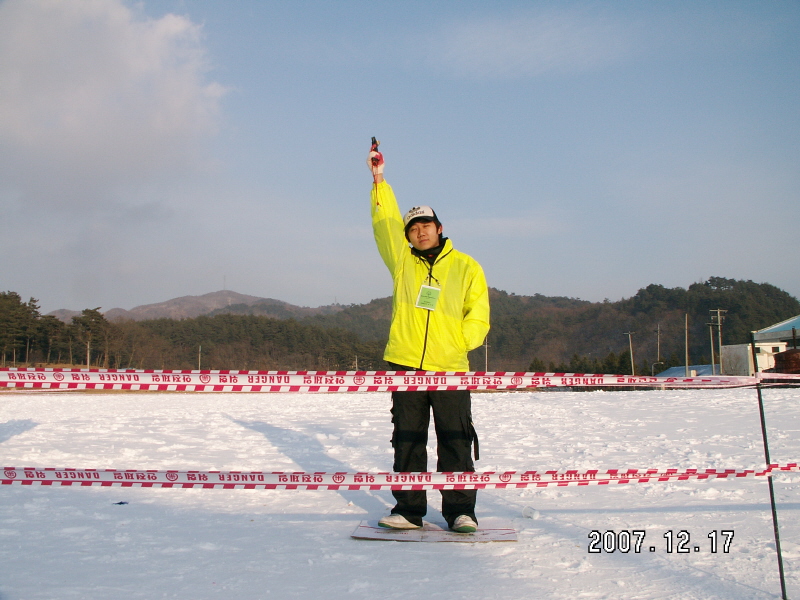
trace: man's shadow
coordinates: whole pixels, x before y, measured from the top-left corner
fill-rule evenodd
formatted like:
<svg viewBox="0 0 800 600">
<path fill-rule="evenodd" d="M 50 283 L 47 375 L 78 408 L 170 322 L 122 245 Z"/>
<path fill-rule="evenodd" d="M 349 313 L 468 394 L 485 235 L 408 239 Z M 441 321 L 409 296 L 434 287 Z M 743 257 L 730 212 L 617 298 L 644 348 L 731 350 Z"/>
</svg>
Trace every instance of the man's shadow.
<svg viewBox="0 0 800 600">
<path fill-rule="evenodd" d="M 0 443 L 7 441 L 14 436 L 19 435 L 36 427 L 39 424 L 30 419 L 25 419 L 23 420 L 11 420 L 4 423 L 0 423 Z"/>
<path fill-rule="evenodd" d="M 325 454 L 324 448 L 317 439 L 306 434 L 293 430 L 283 428 L 259 421 L 250 422 L 238 420 L 228 416 L 230 420 L 239 425 L 260 433 L 284 455 L 296 463 L 305 472 L 353 472 L 353 468 Z M 387 510 L 387 503 L 372 494 L 375 492 L 355 490 L 337 490 L 338 494 L 348 502 L 358 506 L 371 515 L 384 514 Z"/>
</svg>

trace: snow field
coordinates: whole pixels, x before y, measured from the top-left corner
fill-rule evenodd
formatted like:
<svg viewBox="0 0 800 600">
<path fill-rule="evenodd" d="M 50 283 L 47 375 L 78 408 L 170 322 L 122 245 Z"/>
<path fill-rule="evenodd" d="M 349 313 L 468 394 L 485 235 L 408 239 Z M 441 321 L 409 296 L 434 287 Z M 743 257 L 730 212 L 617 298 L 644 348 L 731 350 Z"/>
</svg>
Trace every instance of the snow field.
<svg viewBox="0 0 800 600">
<path fill-rule="evenodd" d="M 348 491 L 229 490 L 0 486 L 0 600 L 59 598 L 383 598 L 482 598 L 747 599 L 780 597 L 766 478 L 731 480 L 479 491 L 477 512 L 482 524 L 508 521 L 518 530 L 518 543 L 472 544 L 427 544 L 356 541 L 348 536 L 361 520 L 381 517 L 394 504 L 390 492 Z M 240 394 L 53 392 L 15 390 L 0 393 L 0 461 L 4 466 L 271 471 L 391 471 L 389 394 Z M 610 468 L 762 468 L 764 461 L 756 391 L 740 390 L 474 393 L 473 414 L 482 445 L 478 471 Z M 772 462 L 797 462 L 800 457 L 800 389 L 764 389 Z M 789 597 L 800 594 L 799 473 L 775 476 Z M 591 531 L 646 531 L 641 551 L 588 553 Z M 689 532 L 689 554 L 667 553 L 665 532 Z M 730 553 L 710 553 L 710 531 L 734 530 Z M 438 492 L 429 492 L 429 520 L 440 521 Z"/>
</svg>

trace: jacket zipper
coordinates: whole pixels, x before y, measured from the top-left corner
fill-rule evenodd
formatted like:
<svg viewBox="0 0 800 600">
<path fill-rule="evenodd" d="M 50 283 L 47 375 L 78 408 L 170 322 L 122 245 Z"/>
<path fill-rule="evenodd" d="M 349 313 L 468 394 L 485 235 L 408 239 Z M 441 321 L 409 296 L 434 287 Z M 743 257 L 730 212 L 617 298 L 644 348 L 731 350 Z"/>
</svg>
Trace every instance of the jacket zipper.
<svg viewBox="0 0 800 600">
<path fill-rule="evenodd" d="M 428 336 L 431 312 L 429 309 L 426 316 L 426 324 L 421 357 L 420 361 L 419 370 L 424 370 L 423 365 L 427 347 Z M 432 284 L 432 268 L 452 251 L 452 249 L 445 254 L 438 257 L 433 264 L 428 267 L 428 285 Z"/>
<path fill-rule="evenodd" d="M 429 325 L 430 317 L 430 312 L 432 311 L 427 311 L 428 313 L 426 320 L 425 336 L 424 339 L 422 353 L 419 368 L 420 371 L 424 370 L 422 365 L 423 365 L 425 353 L 426 353 L 427 343 Z"/>
</svg>

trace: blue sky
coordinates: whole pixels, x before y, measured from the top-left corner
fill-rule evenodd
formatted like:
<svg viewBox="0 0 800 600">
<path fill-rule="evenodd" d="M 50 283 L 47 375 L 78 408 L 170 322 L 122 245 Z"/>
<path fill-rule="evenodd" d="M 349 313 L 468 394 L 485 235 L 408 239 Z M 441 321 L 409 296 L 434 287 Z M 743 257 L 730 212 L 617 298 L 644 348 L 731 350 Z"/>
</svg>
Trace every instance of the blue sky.
<svg viewBox="0 0 800 600">
<path fill-rule="evenodd" d="M 0 206 L 7 222 L 1 240 L 0 288 L 39 298 L 43 309 L 132 306 L 226 289 L 306 305 L 361 303 L 391 294 L 390 278 L 374 249 L 367 206 L 371 179 L 364 162 L 372 134 L 382 140 L 387 176 L 402 207 L 432 204 L 456 247 L 474 256 L 484 266 L 490 286 L 519 294 L 565 295 L 594 301 L 627 297 L 650 283 L 684 287 L 712 276 L 768 282 L 800 297 L 800 266 L 795 239 L 800 207 L 800 4 L 796 2 L 246 2 L 86 0 L 82 2 L 0 1 Z"/>
</svg>

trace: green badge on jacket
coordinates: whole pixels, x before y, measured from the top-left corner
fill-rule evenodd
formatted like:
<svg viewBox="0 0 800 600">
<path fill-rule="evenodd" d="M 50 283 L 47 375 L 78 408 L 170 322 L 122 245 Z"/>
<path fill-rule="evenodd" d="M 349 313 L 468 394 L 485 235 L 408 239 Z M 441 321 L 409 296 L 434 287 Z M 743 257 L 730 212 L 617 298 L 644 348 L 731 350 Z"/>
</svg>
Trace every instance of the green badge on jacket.
<svg viewBox="0 0 800 600">
<path fill-rule="evenodd" d="M 441 290 L 437 288 L 425 285 L 422 285 L 416 302 L 416 307 L 433 311 L 436 307 Z"/>
</svg>

